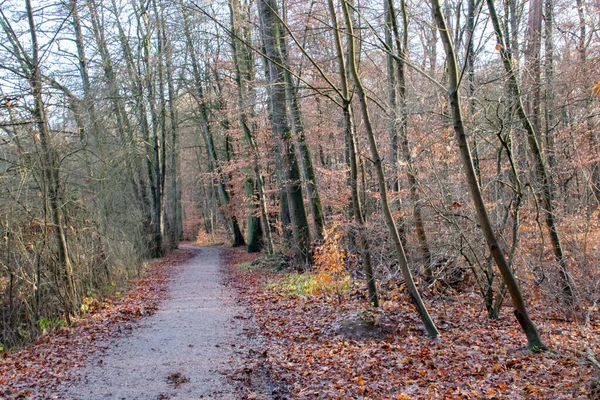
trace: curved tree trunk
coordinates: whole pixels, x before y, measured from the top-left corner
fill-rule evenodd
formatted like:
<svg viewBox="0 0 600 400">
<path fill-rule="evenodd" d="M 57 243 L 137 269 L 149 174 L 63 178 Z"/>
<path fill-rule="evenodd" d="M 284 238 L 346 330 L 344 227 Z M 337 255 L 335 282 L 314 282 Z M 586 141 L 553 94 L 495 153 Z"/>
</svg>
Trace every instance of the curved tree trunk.
<svg viewBox="0 0 600 400">
<path fill-rule="evenodd" d="M 536 352 L 547 348 L 542 342 L 536 327 L 529 317 L 523 297 L 517 281 L 501 249 L 493 230 L 477 178 L 471 157 L 471 153 L 465 129 L 463 124 L 458 87 L 459 82 L 458 71 L 455 54 L 444 17 L 442 13 L 439 0 L 431 0 L 435 19 L 439 30 L 446 54 L 449 84 L 448 93 L 456 139 L 459 147 L 462 162 L 467 181 L 475 207 L 480 225 L 491 253 L 501 273 L 512 300 L 516 317 L 527 337 L 529 349 Z"/>
<path fill-rule="evenodd" d="M 389 204 L 387 193 L 386 181 L 373 130 L 371 123 L 366 94 L 359 75 L 356 63 L 356 56 L 354 40 L 354 33 L 348 5 L 344 0 L 342 0 L 342 9 L 346 23 L 348 38 L 349 54 L 348 65 L 354 80 L 359 100 L 366 132 L 370 146 L 372 159 L 377 175 L 379 186 L 379 193 L 385 219 L 393 242 L 396 250 L 401 271 L 406 282 L 407 288 L 412 299 L 423 322 L 428 336 L 437 337 L 439 333 L 423 302 L 413 279 L 408 263 Z"/>
</svg>

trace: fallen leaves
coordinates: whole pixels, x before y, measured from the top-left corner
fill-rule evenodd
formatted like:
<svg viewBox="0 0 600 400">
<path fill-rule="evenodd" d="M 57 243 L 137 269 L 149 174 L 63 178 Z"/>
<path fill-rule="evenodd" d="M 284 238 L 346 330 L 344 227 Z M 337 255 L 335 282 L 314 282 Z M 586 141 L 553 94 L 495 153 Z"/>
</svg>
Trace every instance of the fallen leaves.
<svg viewBox="0 0 600 400">
<path fill-rule="evenodd" d="M 578 331 L 575 323 L 544 318 L 541 311 L 546 309 L 540 303 L 531 311 L 553 352 L 538 354 L 529 352 L 522 334 L 507 309 L 497 321 L 488 319 L 477 295 L 468 291 L 459 295 L 451 302 L 429 299 L 432 314 L 442 331 L 442 337 L 434 340 L 427 338 L 404 289 L 397 293 L 383 293 L 385 310 L 365 309 L 364 297 L 334 296 L 325 293 L 311 296 L 283 295 L 272 282 L 281 279 L 281 274 L 273 274 L 268 267 L 262 269 L 242 270 L 230 264 L 230 283 L 236 287 L 245 305 L 251 309 L 265 339 L 266 359 L 272 376 L 279 384 L 287 383 L 294 398 L 369 399 L 542 399 L 591 398 L 595 371 L 581 358 L 567 351 L 582 345 L 581 335 L 562 335 L 566 332 Z M 596 320 L 588 327 L 597 335 L 587 335 L 596 351 L 600 345 L 597 334 L 600 330 L 600 324 Z M 242 255 L 233 250 L 232 264 Z M 355 327 L 352 336 L 348 326 Z"/>
<path fill-rule="evenodd" d="M 175 386 L 173 387 L 178 387 L 190 381 L 190 379 L 185 376 L 180 372 L 175 372 L 170 374 L 169 374 L 166 379 L 168 384 Z"/>
<path fill-rule="evenodd" d="M 599 96 L 600 94 L 600 81 L 594 86 L 593 91 L 593 92 L 595 96 Z"/>
</svg>

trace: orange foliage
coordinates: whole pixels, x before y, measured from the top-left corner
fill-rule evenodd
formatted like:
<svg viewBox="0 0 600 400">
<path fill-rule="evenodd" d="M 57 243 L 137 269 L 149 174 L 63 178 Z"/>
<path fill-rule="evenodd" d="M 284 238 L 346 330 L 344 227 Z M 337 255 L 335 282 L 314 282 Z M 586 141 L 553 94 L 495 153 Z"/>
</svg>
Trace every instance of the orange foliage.
<svg viewBox="0 0 600 400">
<path fill-rule="evenodd" d="M 340 245 L 341 235 L 338 228 L 338 224 L 334 223 L 330 228 L 324 228 L 324 239 L 322 244 L 316 248 L 314 255 L 314 267 L 317 273 L 312 282 L 311 286 L 314 293 L 327 293 L 336 292 L 340 295 L 340 291 L 347 285 L 349 279 L 349 275 L 345 268 L 345 262 L 347 255 L 345 251 Z"/>
</svg>

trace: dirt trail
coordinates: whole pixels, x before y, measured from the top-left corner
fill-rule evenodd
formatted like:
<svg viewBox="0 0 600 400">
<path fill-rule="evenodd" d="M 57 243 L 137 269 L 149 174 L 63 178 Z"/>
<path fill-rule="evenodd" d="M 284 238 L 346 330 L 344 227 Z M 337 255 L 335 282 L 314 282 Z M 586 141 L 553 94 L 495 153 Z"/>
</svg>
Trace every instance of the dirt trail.
<svg viewBox="0 0 600 400">
<path fill-rule="evenodd" d="M 221 283 L 222 277 L 219 248 L 197 248 L 198 254 L 184 264 L 170 285 L 168 298 L 153 316 L 142 319 L 132 333 L 111 344 L 105 353 L 90 360 L 80 380 L 70 384 L 61 398 L 84 399 L 238 399 L 243 396 L 226 374 L 242 360 L 242 351 L 238 350 L 248 340 L 243 333 L 243 321 L 235 318 L 245 312 L 234 300 L 234 293 Z"/>
</svg>

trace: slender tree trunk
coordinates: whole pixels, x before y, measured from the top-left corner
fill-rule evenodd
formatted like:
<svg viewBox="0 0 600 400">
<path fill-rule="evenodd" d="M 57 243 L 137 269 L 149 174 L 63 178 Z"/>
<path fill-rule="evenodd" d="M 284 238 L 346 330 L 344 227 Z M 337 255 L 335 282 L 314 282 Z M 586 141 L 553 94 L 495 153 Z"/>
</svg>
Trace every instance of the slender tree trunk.
<svg viewBox="0 0 600 400">
<path fill-rule="evenodd" d="M 359 75 L 356 63 L 356 58 L 354 32 L 350 16 L 348 4 L 342 0 L 342 9 L 345 19 L 348 37 L 349 68 L 354 80 L 361 109 L 366 133 L 370 145 L 372 160 L 378 177 L 380 199 L 385 219 L 396 250 L 401 271 L 406 282 L 407 288 L 412 299 L 423 322 L 428 336 L 437 337 L 439 333 L 423 302 L 413 279 L 403 247 L 396 226 L 395 221 L 391 212 L 387 195 L 386 181 L 383 170 L 382 163 L 377 146 L 369 112 L 366 94 Z"/>
<path fill-rule="evenodd" d="M 165 94 L 164 37 L 165 33 L 162 28 L 161 17 L 157 5 L 156 0 L 152 0 L 152 5 L 155 16 L 156 31 L 157 39 L 157 52 L 156 57 L 158 65 L 157 69 L 158 79 L 158 96 L 160 111 L 157 115 L 159 119 L 160 136 L 159 137 L 159 156 L 158 158 L 160 162 L 158 170 L 159 171 L 160 201 L 160 220 L 161 242 L 164 237 L 167 229 L 166 211 L 165 204 L 167 165 L 166 148 L 167 150 L 167 129 L 166 125 L 167 119 L 167 100 Z"/>
<path fill-rule="evenodd" d="M 170 179 L 170 230 L 169 234 L 172 246 L 177 247 L 178 242 L 182 239 L 183 235 L 181 194 L 179 182 L 179 125 L 177 113 L 176 92 L 173 80 L 173 68 L 172 61 L 173 51 L 171 42 L 168 39 L 168 35 L 163 34 L 163 43 L 168 95 L 169 111 L 169 115 L 171 128 Z M 162 15 L 161 22 L 162 31 L 166 33 L 165 19 Z"/>
<path fill-rule="evenodd" d="M 470 115 L 473 116 L 475 113 L 476 104 L 475 99 L 475 91 L 476 87 L 475 82 L 475 53 L 474 46 L 476 2 L 477 1 L 477 6 L 481 6 L 481 0 L 472 0 L 468 0 L 467 21 L 466 30 L 468 34 L 466 48 L 466 65 L 468 78 L 469 110 Z M 482 181 L 477 141 L 475 135 L 473 135 L 472 142 L 472 150 L 474 166 L 480 187 L 482 185 Z"/>
<path fill-rule="evenodd" d="M 517 63 L 513 67 L 518 78 L 520 73 L 519 61 L 521 57 L 521 45 L 519 39 L 521 35 L 521 30 L 520 30 L 525 1 L 507 0 L 505 6 L 507 18 L 505 18 L 504 24 L 506 35 L 506 41 L 510 42 L 509 47 L 514 59 Z M 521 170 L 527 170 L 527 154 L 526 133 L 520 128 L 514 127 L 515 132 L 513 142 L 516 147 L 516 156 L 518 164 Z M 506 122 L 507 126 L 512 127 L 512 122 L 515 115 L 517 107 L 512 94 L 512 82 L 509 80 L 506 85 L 507 108 L 506 115 L 508 118 Z"/>
<path fill-rule="evenodd" d="M 83 101 L 85 109 L 85 123 L 80 130 L 82 142 L 87 143 L 89 136 L 94 141 L 99 153 L 104 153 L 103 148 L 104 148 L 103 141 L 99 134 L 101 130 L 100 131 L 94 99 L 92 98 L 87 56 L 86 55 L 79 11 L 79 6 L 77 0 L 71 0 L 68 6 L 71 13 L 79 64 L 79 69 L 82 82 L 84 96 Z M 100 234 L 98 238 L 100 250 L 97 258 L 97 264 L 104 264 L 110 281 L 110 276 L 109 265 L 106 261 L 105 248 L 104 242 L 107 231 L 107 223 L 108 212 L 106 204 L 106 200 L 107 172 L 104 163 L 100 163 L 98 178 L 99 192 L 96 198 L 97 204 L 97 217 L 99 221 L 100 229 Z"/>
<path fill-rule="evenodd" d="M 241 5 L 238 0 L 229 0 L 230 17 L 232 33 L 231 41 L 238 97 L 238 103 L 240 110 L 239 119 L 252 159 L 252 168 L 254 172 L 254 178 L 248 178 L 245 183 L 247 195 L 255 206 L 251 207 L 251 211 L 248 217 L 248 252 L 258 251 L 265 244 L 268 254 L 273 254 L 273 244 L 264 190 L 264 184 L 260 168 L 259 151 L 255 140 L 256 124 L 250 121 L 248 117 L 248 111 L 250 107 L 250 116 L 254 117 L 253 106 L 249 107 L 254 101 L 254 96 L 248 98 L 251 93 L 246 89 L 253 78 L 253 71 L 251 54 L 237 38 L 242 37 L 247 41 L 252 38 L 243 35 L 243 29 L 239 26 L 243 20 L 241 14 Z M 257 207 L 260 211 L 261 219 L 255 215 Z M 262 231 L 260 228 L 260 219 L 263 222 Z"/>
<path fill-rule="evenodd" d="M 309 148 L 306 141 L 302 116 L 297 97 L 297 91 L 293 83 L 291 74 L 288 70 L 289 66 L 289 62 L 287 56 L 287 46 L 283 34 L 281 40 L 282 61 L 284 68 L 285 89 L 286 99 L 290 113 L 292 124 L 293 132 L 297 142 L 298 151 L 299 150 L 303 176 L 305 182 L 310 210 L 315 226 L 315 238 L 319 240 L 322 239 L 324 223 L 324 219 L 316 177 Z"/>
<path fill-rule="evenodd" d="M 521 98 L 520 88 L 516 74 L 513 68 L 513 61 L 511 53 L 506 46 L 503 34 L 495 8 L 493 0 L 486 0 L 500 49 L 501 57 L 511 85 L 513 100 L 515 104 L 517 113 L 526 132 L 530 151 L 533 156 L 538 183 L 540 187 L 543 211 L 545 218 L 546 225 L 549 231 L 555 259 L 558 264 L 561 281 L 561 288 L 567 303 L 572 304 L 574 300 L 573 295 L 572 283 L 568 271 L 568 265 L 567 260 L 564 254 L 555 218 L 553 207 L 553 191 L 551 183 L 537 138 L 535 131 L 529 119 L 526 114 Z"/>
<path fill-rule="evenodd" d="M 543 143 L 541 135 L 541 70 L 540 65 L 541 43 L 542 7 L 542 0 L 529 0 L 528 36 L 527 45 L 525 51 L 525 63 L 526 67 L 524 77 L 524 82 L 529 82 L 530 92 L 525 103 L 527 112 L 536 135 L 536 138 L 541 149 Z"/>
<path fill-rule="evenodd" d="M 445 20 L 441 10 L 439 0 L 432 0 L 432 5 L 435 18 L 446 54 L 449 83 L 448 93 L 456 139 L 459 147 L 463 167 L 469 188 L 475 207 L 480 225 L 491 253 L 499 269 L 510 294 L 515 310 L 515 315 L 527 337 L 529 350 L 538 351 L 546 349 L 534 324 L 529 317 L 523 297 L 517 281 L 501 249 L 491 224 L 474 168 L 466 132 L 463 125 L 458 86 L 459 80 L 456 58 Z"/>
<path fill-rule="evenodd" d="M 555 168 L 554 139 L 555 122 L 554 109 L 555 94 L 554 89 L 554 55 L 553 32 L 554 4 L 552 0 L 545 0 L 544 25 L 545 65 L 545 94 L 544 98 L 545 122 L 545 149 L 549 170 L 551 171 Z"/>
<path fill-rule="evenodd" d="M 44 192 L 47 196 L 47 205 L 52 221 L 53 227 L 52 231 L 56 241 L 58 256 L 58 264 L 62 267 L 61 279 L 65 287 L 64 305 L 65 317 L 69 320 L 69 314 L 76 310 L 77 296 L 72 264 L 70 258 L 64 226 L 64 217 L 61 198 L 60 165 L 58 154 L 53 146 L 45 111 L 45 107 L 42 96 L 43 89 L 37 32 L 31 0 L 26 0 L 27 16 L 32 47 L 32 53 L 28 60 L 28 71 L 24 71 L 29 77 L 29 83 L 34 103 L 33 114 L 35 118 L 37 130 L 39 134 L 42 157 L 42 165 L 44 180 Z"/>
<path fill-rule="evenodd" d="M 152 220 L 153 236 L 152 256 L 156 258 L 163 256 L 163 235 L 164 229 L 162 208 L 163 210 L 162 169 L 161 148 L 162 144 L 160 138 L 161 134 L 160 130 L 162 126 L 161 119 L 156 109 L 156 93 L 154 74 L 155 68 L 151 63 L 151 38 L 149 17 L 144 4 L 140 2 L 136 11 L 138 21 L 144 28 L 141 39 L 142 45 L 142 55 L 141 60 L 144 67 L 144 75 L 145 97 L 147 101 L 151 118 L 152 136 L 152 144 L 148 158 L 151 163 L 148 167 L 153 208 Z M 156 70 L 160 71 L 160 66 Z"/>
<path fill-rule="evenodd" d="M 598 160 L 600 152 L 600 145 L 598 141 L 598 136 L 594 122 L 594 116 L 590 112 L 593 100 L 593 93 L 585 93 L 585 107 L 587 130 L 590 136 L 592 154 L 596 155 L 595 159 L 592 163 L 592 191 L 596 201 L 596 206 L 600 205 L 600 162 Z M 577 46 L 579 52 L 580 64 L 579 69 L 583 71 L 586 67 L 587 61 L 587 28 L 585 4 L 584 0 L 576 0 L 579 22 L 579 40 Z M 583 78 L 583 86 L 587 88 L 589 79 Z"/>
<path fill-rule="evenodd" d="M 392 202 L 392 208 L 400 213 L 400 217 L 396 219 L 400 238 L 404 247 L 407 247 L 406 228 L 406 224 L 404 216 L 402 214 L 402 202 L 399 196 L 400 189 L 399 172 L 399 142 L 401 134 L 399 131 L 403 129 L 402 113 L 405 111 L 400 108 L 399 101 L 400 91 L 405 89 L 399 81 L 401 78 L 396 74 L 399 72 L 393 56 L 393 34 L 392 19 L 395 18 L 394 11 L 391 7 L 392 5 L 389 0 L 384 0 L 384 8 L 386 16 L 385 33 L 385 43 L 389 50 L 386 59 L 387 74 L 388 98 L 390 109 L 389 115 L 390 155 L 390 185 L 394 194 L 394 199 Z"/>
<path fill-rule="evenodd" d="M 101 22 L 95 0 L 87 0 L 87 4 L 94 34 L 101 58 L 104 76 L 107 82 L 112 108 L 116 118 L 118 132 L 125 146 L 131 146 L 132 153 L 137 154 L 138 149 L 130 144 L 134 142 L 134 132 L 119 91 L 116 74 L 113 68 L 113 62 L 106 41 L 103 26 Z M 124 57 L 129 79 L 131 83 L 135 107 L 138 113 L 142 136 L 147 144 L 149 130 L 145 106 L 142 96 L 143 92 L 141 78 L 134 65 L 134 57 L 126 37 L 118 15 L 115 0 L 111 0 L 116 19 L 120 42 Z M 130 178 L 131 185 L 141 210 L 146 220 L 144 224 L 145 229 L 150 229 L 152 220 L 152 214 L 150 200 L 148 196 L 148 191 L 147 177 L 139 176 L 144 168 L 142 158 L 134 157 L 132 163 L 127 156 L 126 165 Z M 147 159 L 146 169 L 150 168 L 150 163 Z M 146 231 L 145 233 L 150 236 L 152 232 Z M 149 245 L 153 240 L 148 240 Z"/>
<path fill-rule="evenodd" d="M 360 232 L 360 241 L 362 253 L 363 268 L 366 276 L 369 299 L 369 303 L 374 307 L 379 307 L 379 301 L 377 292 L 376 281 L 372 265 L 372 260 L 368 237 L 366 231 L 366 226 L 361 207 L 360 198 L 358 192 L 358 170 L 356 136 L 351 104 L 351 96 L 348 82 L 346 64 L 339 28 L 336 12 L 333 0 L 328 0 L 328 5 L 335 37 L 335 42 L 341 85 L 345 135 L 347 145 L 348 159 L 350 166 L 350 185 L 351 193 L 352 213 L 359 225 Z"/>
<path fill-rule="evenodd" d="M 216 172 L 218 177 L 218 192 L 223 206 L 227 206 L 230 201 L 230 197 L 226 187 L 226 178 L 223 172 L 215 149 L 211 128 L 209 122 L 209 118 L 199 65 L 192 39 L 189 23 L 189 18 L 185 10 L 182 5 L 183 18 L 187 49 L 192 67 L 194 83 L 198 104 L 198 110 L 200 117 L 200 121 L 201 129 L 207 149 L 209 160 L 210 168 Z M 245 241 L 235 214 L 233 213 L 226 216 L 230 224 L 233 237 L 233 247 L 245 246 Z"/>
<path fill-rule="evenodd" d="M 98 133 L 98 127 L 96 113 L 94 102 L 91 95 L 91 87 L 87 57 L 85 51 L 82 31 L 77 0 L 70 0 L 68 8 L 71 12 L 72 22 L 75 34 L 75 40 L 77 51 L 80 75 L 82 80 L 83 95 L 84 95 L 83 101 L 85 108 L 86 125 L 93 130 L 94 135 Z M 85 141 L 87 134 L 84 130 L 81 134 L 81 140 Z"/>
<path fill-rule="evenodd" d="M 394 58 L 397 74 L 397 87 L 400 121 L 396 122 L 399 127 L 399 138 L 401 154 L 402 159 L 405 165 L 407 178 L 409 186 L 410 199 L 413 204 L 413 217 L 415 221 L 415 229 L 424 266 L 424 275 L 430 281 L 433 277 L 433 265 L 432 255 L 429 246 L 422 213 L 420 197 L 417 190 L 418 184 L 410 147 L 408 137 L 408 111 L 406 89 L 406 68 L 403 60 L 407 58 L 408 54 L 408 22 L 406 14 L 405 0 L 401 0 L 401 11 L 403 27 L 402 39 L 401 40 L 397 19 L 392 0 L 385 0 L 388 5 L 391 27 L 392 27 L 397 51 L 401 57 Z"/>
</svg>

